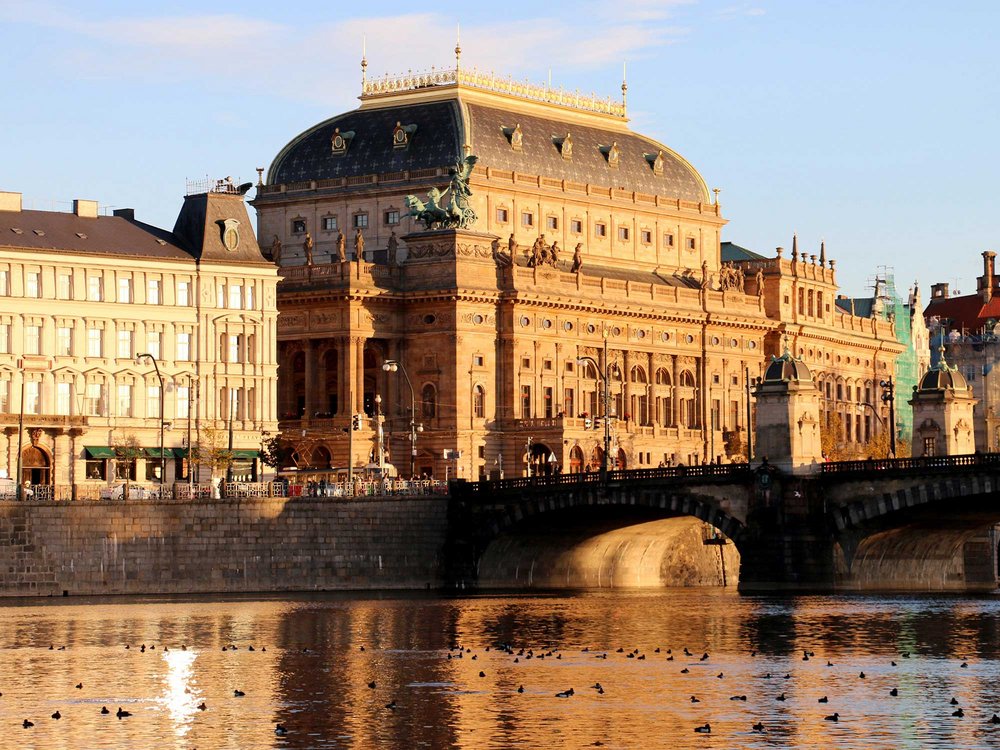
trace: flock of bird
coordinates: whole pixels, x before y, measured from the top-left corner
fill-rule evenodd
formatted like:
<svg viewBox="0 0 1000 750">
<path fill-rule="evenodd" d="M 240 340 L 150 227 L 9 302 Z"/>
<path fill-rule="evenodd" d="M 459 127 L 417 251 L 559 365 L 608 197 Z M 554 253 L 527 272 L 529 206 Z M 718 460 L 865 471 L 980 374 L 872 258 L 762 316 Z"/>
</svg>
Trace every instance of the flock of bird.
<svg viewBox="0 0 1000 750">
<path fill-rule="evenodd" d="M 494 647 L 494 651 L 512 658 L 512 663 L 517 664 L 527 660 L 563 659 L 564 650 L 553 647 L 545 647 L 536 651 L 531 648 L 516 648 L 510 644 L 504 643 Z M 629 651 L 622 647 L 613 652 L 584 648 L 579 653 L 596 659 L 607 660 L 611 652 L 616 657 L 646 661 L 648 655 L 637 648 Z M 678 670 L 681 675 L 691 674 L 691 666 L 711 661 L 710 653 L 704 652 L 700 656 L 685 647 L 680 653 L 689 664 Z M 446 652 L 446 660 L 459 659 L 477 660 L 479 655 L 470 648 L 455 646 Z M 649 658 L 673 663 L 675 656 L 672 650 L 657 647 L 649 654 Z M 114 713 L 106 706 L 102 706 L 99 713 L 104 716 L 115 715 L 118 720 L 124 720 L 133 714 L 119 706 Z M 961 720 L 967 714 L 954 696 L 949 703 L 950 716 Z M 791 680 L 791 672 L 780 675 L 764 672 L 756 675 L 763 680 Z M 709 720 L 692 728 L 694 732 L 700 734 L 712 734 L 712 727 Z M 557 699 L 569 699 L 576 695 L 575 689 L 570 687 L 553 694 Z M 750 728 L 753 733 L 767 733 L 768 727 L 759 719 Z M 827 722 L 839 722 L 843 717 L 838 710 L 821 718 Z M 598 695 L 604 695 L 607 691 L 600 681 L 588 687 Z M 393 697 L 383 706 L 390 712 L 402 707 Z M 285 736 L 290 730 L 279 722 L 274 728 L 276 736 Z M 1000 725 L 1000 715 L 994 713 L 984 720 L 989 724 Z M 141 653 L 156 651 L 156 646 L 141 644 L 137 650 Z M 747 694 L 733 694 L 729 701 L 747 702 Z M 814 651 L 804 650 L 801 661 L 809 661 L 815 657 Z M 246 693 L 238 688 L 233 688 L 232 697 L 236 699 L 245 697 Z M 785 691 L 773 696 L 773 701 L 782 702 L 788 700 Z M 24 718 L 22 728 L 30 729 L 36 725 L 30 718 Z M 818 704 L 830 704 L 830 699 L 827 694 L 816 698 Z M 893 687 L 886 693 L 891 697 L 900 697 L 899 687 Z M 56 710 L 50 719 L 56 721 L 63 719 L 62 711 Z M 373 691 L 378 689 L 377 681 L 371 679 L 366 686 Z M 690 695 L 690 704 L 698 704 L 703 701 L 696 695 Z M 239 650 L 236 645 L 222 646 L 222 652 Z M 201 711 L 209 710 L 204 700 L 196 708 Z M 857 676 L 858 681 L 867 679 L 866 672 L 860 671 Z M 487 678 L 486 670 L 478 670 L 478 678 Z M 520 694 L 526 693 L 523 683 L 515 691 Z M 910 652 L 902 652 L 899 658 L 910 659 Z M 50 646 L 49 650 L 65 650 L 65 646 Z M 720 680 L 725 679 L 725 673 L 721 671 L 715 677 Z M 84 684 L 80 682 L 75 685 L 76 690 L 84 690 Z M 963 660 L 959 668 L 968 668 L 968 662 Z M 827 659 L 825 667 L 834 667 L 833 662 Z M 301 648 L 302 653 L 312 653 L 310 648 Z M 897 661 L 891 660 L 888 666 L 897 667 Z M 246 649 L 252 653 L 256 648 L 250 644 Z M 181 645 L 180 650 L 187 651 L 187 645 Z M 753 651 L 749 655 L 752 659 L 758 655 Z M 266 652 L 266 647 L 260 647 L 260 652 Z M 131 645 L 124 645 L 125 650 L 131 649 Z M 162 647 L 163 652 L 169 651 L 169 647 Z M 488 645 L 483 652 L 491 652 Z M 365 652 L 365 646 L 360 646 L 360 651 Z"/>
</svg>

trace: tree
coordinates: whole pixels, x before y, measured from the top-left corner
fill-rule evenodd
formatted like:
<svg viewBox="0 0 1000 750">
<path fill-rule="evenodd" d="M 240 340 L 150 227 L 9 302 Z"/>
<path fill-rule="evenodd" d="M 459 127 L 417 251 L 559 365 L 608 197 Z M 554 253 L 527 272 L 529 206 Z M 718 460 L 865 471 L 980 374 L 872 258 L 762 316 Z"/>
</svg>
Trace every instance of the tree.
<svg viewBox="0 0 1000 750">
<path fill-rule="evenodd" d="M 192 463 L 197 469 L 199 476 L 202 467 L 208 468 L 213 479 L 224 475 L 233 462 L 234 452 L 227 449 L 227 432 L 210 427 L 206 427 L 201 430 L 200 439 L 196 442 L 192 455 Z"/>
<path fill-rule="evenodd" d="M 843 437 L 844 432 L 842 415 L 835 412 L 827 412 L 826 417 L 821 423 L 821 449 L 827 460 L 834 461 L 847 460 L 851 458 L 850 451 L 846 449 Z"/>
<path fill-rule="evenodd" d="M 279 470 L 293 465 L 294 447 L 289 443 L 277 435 L 263 441 L 260 456 L 262 463 L 272 468 Z"/>
<path fill-rule="evenodd" d="M 112 447 L 115 457 L 116 476 L 125 479 L 123 499 L 128 499 L 130 495 L 130 482 L 132 473 L 134 469 L 136 460 L 144 454 L 137 437 L 132 433 L 123 433 L 113 438 Z"/>
</svg>

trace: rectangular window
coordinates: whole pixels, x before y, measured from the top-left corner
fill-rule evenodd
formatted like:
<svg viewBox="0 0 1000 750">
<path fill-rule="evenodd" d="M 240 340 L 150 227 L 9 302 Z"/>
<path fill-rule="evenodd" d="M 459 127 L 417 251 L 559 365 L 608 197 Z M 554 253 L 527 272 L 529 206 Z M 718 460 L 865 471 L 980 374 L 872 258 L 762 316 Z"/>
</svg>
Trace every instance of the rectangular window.
<svg viewBox="0 0 1000 750">
<path fill-rule="evenodd" d="M 618 237 L 619 241 L 625 241 L 629 240 L 630 235 L 630 231 L 629 227 L 623 226 L 618 227 Z"/>
<path fill-rule="evenodd" d="M 582 220 L 574 219 L 571 222 L 571 232 L 575 234 L 581 234 L 583 231 L 583 227 Z"/>
<path fill-rule="evenodd" d="M 132 385 L 126 384 L 119 384 L 117 387 L 117 416 L 124 417 L 132 417 Z"/>
<path fill-rule="evenodd" d="M 10 380 L 0 381 L 0 413 L 10 413 Z"/>
<path fill-rule="evenodd" d="M 696 242 L 695 238 L 692 237 L 687 239 L 687 245 L 688 249 L 692 250 L 696 249 Z"/>
<path fill-rule="evenodd" d="M 119 330 L 117 336 L 117 357 L 120 359 L 130 359 L 132 355 L 133 332 L 129 330 Z"/>
<path fill-rule="evenodd" d="M 551 418 L 554 416 L 553 389 L 552 387 L 543 387 L 543 397 L 544 403 L 543 405 L 545 418 Z"/>
<path fill-rule="evenodd" d="M 531 361 L 530 358 L 524 357 L 526 358 L 522 358 L 521 365 L 522 369 L 530 369 L 531 365 Z"/>
<path fill-rule="evenodd" d="M 557 230 L 559 223 L 558 218 L 554 216 L 550 216 L 546 218 L 546 225 L 547 229 L 552 230 Z"/>
<path fill-rule="evenodd" d="M 521 415 L 522 419 L 531 419 L 531 385 L 521 385 Z"/>
<path fill-rule="evenodd" d="M 242 308 L 242 288 L 238 285 L 229 285 L 229 302 L 228 307 L 231 309 L 238 310 Z"/>
<path fill-rule="evenodd" d="M 68 274 L 59 274 L 58 279 L 58 298 L 66 300 L 72 299 L 72 277 Z"/>
<path fill-rule="evenodd" d="M 7 296 L 9 293 L 9 271 L 5 269 L 0 270 L 0 296 Z"/>
<path fill-rule="evenodd" d="M 505 208 L 496 208 L 496 219 L 497 223 L 503 224 L 508 222 L 508 210 Z"/>
<path fill-rule="evenodd" d="M 31 355 L 36 355 L 40 354 L 40 346 L 41 330 L 40 326 L 32 325 L 24 327 L 25 353 Z"/>
<path fill-rule="evenodd" d="M 175 391 L 176 395 L 176 418 L 181 419 L 187 419 L 190 415 L 190 388 L 187 386 L 178 386 Z"/>
<path fill-rule="evenodd" d="M 388 225 L 399 225 L 399 210 L 390 210 L 385 212 L 385 223 Z"/>
<path fill-rule="evenodd" d="M 663 247 L 674 247 L 674 235 L 671 233 L 665 233 L 663 236 Z"/>
<path fill-rule="evenodd" d="M 353 227 L 363 229 L 368 227 L 368 213 L 358 213 L 353 216 Z"/>
<path fill-rule="evenodd" d="M 474 355 L 473 360 L 474 366 L 479 367 L 484 367 L 484 355 Z"/>
<path fill-rule="evenodd" d="M 649 230 L 641 230 L 641 240 L 642 244 L 649 245 L 652 241 L 652 232 Z"/>
<path fill-rule="evenodd" d="M 338 227 L 338 222 L 336 216 L 330 216 L 328 217 L 323 217 L 322 221 L 323 231 L 336 231 Z"/>
<path fill-rule="evenodd" d="M 217 285 L 217 308 L 224 308 L 226 299 L 225 292 L 226 288 L 225 285 L 221 283 Z"/>
<path fill-rule="evenodd" d="M 241 336 L 237 335 L 229 335 L 228 338 L 227 355 L 226 362 L 241 362 Z"/>
<path fill-rule="evenodd" d="M 0 323 L 0 353 L 10 353 L 10 325 L 5 323 Z"/>
<path fill-rule="evenodd" d="M 103 385 L 98 383 L 89 383 L 86 388 L 85 408 L 88 416 L 102 416 L 104 411 L 103 396 Z"/>
<path fill-rule="evenodd" d="M 120 303 L 132 303 L 132 282 L 131 278 L 118 278 L 118 297 L 117 301 Z"/>
<path fill-rule="evenodd" d="M 161 304 L 160 293 L 160 280 L 156 279 L 149 279 L 147 287 L 147 304 L 153 304 L 157 305 Z"/>
<path fill-rule="evenodd" d="M 176 304 L 179 306 L 190 306 L 190 282 L 186 281 L 180 281 L 177 285 L 177 295 Z"/>
<path fill-rule="evenodd" d="M 25 407 L 25 413 L 32 414 L 39 414 L 40 404 L 40 383 L 36 381 L 29 381 L 24 384 L 25 391 L 24 395 Z"/>
<path fill-rule="evenodd" d="M 156 331 L 147 332 L 147 341 L 145 353 L 150 354 L 158 360 L 160 359 L 161 353 L 161 333 Z"/>
<path fill-rule="evenodd" d="M 177 361 L 190 361 L 190 355 L 191 333 L 177 333 L 175 359 Z"/>
<path fill-rule="evenodd" d="M 301 234 L 306 232 L 306 223 L 304 219 L 293 219 L 291 225 L 291 230 L 293 234 Z"/>
<path fill-rule="evenodd" d="M 57 388 L 57 393 L 56 414 L 66 416 L 70 414 L 71 400 L 71 383 L 61 382 L 56 384 Z"/>
<path fill-rule="evenodd" d="M 575 392 L 573 388 L 566 388 L 564 391 L 563 414 L 570 417 L 575 416 Z"/>
<path fill-rule="evenodd" d="M 250 310 L 254 309 L 254 287 L 248 285 L 245 289 L 245 309 Z"/>
<path fill-rule="evenodd" d="M 40 272 L 32 271 L 26 272 L 25 292 L 25 296 L 37 298 L 41 296 L 41 291 Z"/>
<path fill-rule="evenodd" d="M 102 278 L 99 276 L 89 276 L 87 280 L 87 297 L 88 301 L 102 301 Z"/>
<path fill-rule="evenodd" d="M 522 226 L 529 227 L 533 226 L 533 214 L 530 212 L 522 212 L 521 216 L 521 220 Z"/>
<path fill-rule="evenodd" d="M 146 401 L 146 418 L 159 418 L 160 414 L 160 399 L 161 395 L 159 385 L 147 386 Z"/>
<path fill-rule="evenodd" d="M 607 228 L 605 224 L 600 222 L 596 223 L 594 229 L 596 237 L 602 238 L 606 237 L 607 233 Z"/>
<path fill-rule="evenodd" d="M 87 356 L 94 357 L 101 357 L 103 354 L 102 339 L 102 329 L 92 328 L 87 329 Z"/>
</svg>

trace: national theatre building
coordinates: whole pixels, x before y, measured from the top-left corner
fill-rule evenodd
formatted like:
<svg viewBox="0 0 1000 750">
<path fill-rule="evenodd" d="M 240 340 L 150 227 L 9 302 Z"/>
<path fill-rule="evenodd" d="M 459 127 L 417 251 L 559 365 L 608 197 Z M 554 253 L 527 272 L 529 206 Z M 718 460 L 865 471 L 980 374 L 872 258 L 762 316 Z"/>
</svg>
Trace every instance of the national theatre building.
<svg viewBox="0 0 1000 750">
<path fill-rule="evenodd" d="M 834 261 L 796 247 L 765 257 L 721 240 L 725 223 L 720 204 L 696 169 L 667 146 L 628 129 L 625 100 L 596 99 L 456 68 L 451 71 L 363 80 L 360 107 L 306 129 L 276 155 L 252 202 L 259 214 L 259 242 L 278 265 L 278 416 L 297 469 L 364 465 L 376 456 L 381 423 L 389 459 L 402 473 L 454 475 L 475 479 L 502 470 L 509 478 L 533 471 L 594 471 L 603 463 L 605 394 L 609 402 L 609 464 L 625 469 L 743 459 L 747 456 L 747 427 L 753 413 L 749 385 L 785 346 L 807 363 L 821 392 L 821 421 L 836 413 L 840 442 L 861 448 L 888 419 L 877 384 L 892 375 L 900 352 L 892 320 L 858 317 L 839 307 Z"/>
</svg>

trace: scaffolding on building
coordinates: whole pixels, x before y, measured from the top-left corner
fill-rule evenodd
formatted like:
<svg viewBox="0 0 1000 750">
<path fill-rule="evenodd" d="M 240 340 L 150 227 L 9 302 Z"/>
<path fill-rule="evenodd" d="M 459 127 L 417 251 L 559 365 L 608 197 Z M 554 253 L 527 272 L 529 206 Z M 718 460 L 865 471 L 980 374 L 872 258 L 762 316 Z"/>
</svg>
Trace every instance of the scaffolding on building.
<svg viewBox="0 0 1000 750">
<path fill-rule="evenodd" d="M 917 384 L 921 373 L 918 372 L 918 357 L 913 345 L 911 322 L 911 312 L 906 301 L 898 294 L 895 286 L 893 269 L 886 266 L 880 266 L 874 280 L 874 312 L 884 320 L 893 322 L 897 341 L 905 347 L 904 351 L 897 357 L 894 382 L 895 406 L 895 413 L 897 444 L 909 444 L 912 439 L 913 422 L 912 409 L 907 402 L 909 395 Z"/>
</svg>

